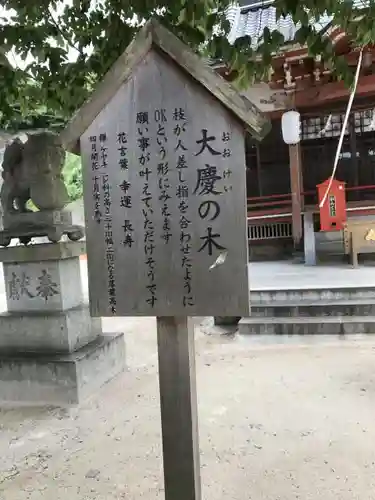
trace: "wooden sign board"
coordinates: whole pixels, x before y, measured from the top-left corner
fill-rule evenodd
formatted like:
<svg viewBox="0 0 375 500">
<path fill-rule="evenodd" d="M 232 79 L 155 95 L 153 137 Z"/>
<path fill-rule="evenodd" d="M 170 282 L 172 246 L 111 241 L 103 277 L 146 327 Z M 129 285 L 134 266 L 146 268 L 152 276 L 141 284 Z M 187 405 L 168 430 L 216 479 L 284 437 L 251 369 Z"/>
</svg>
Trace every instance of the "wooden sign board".
<svg viewBox="0 0 375 500">
<path fill-rule="evenodd" d="M 118 316 L 247 315 L 249 306 L 244 133 L 240 124 L 222 105 L 172 63 L 152 49 L 83 135 L 81 145 L 84 169 L 84 195 L 85 201 L 90 300 L 92 314 L 96 316 Z"/>
<path fill-rule="evenodd" d="M 68 150 L 81 153 L 83 160 L 89 282 L 91 314 L 95 316 L 124 316 L 145 315 L 156 316 L 247 315 L 249 310 L 244 132 L 248 130 L 254 137 L 262 138 L 269 130 L 269 122 L 252 103 L 206 65 L 186 46 L 171 33 L 155 21 L 150 20 L 107 74 L 91 98 L 79 111 L 61 137 Z"/>
</svg>

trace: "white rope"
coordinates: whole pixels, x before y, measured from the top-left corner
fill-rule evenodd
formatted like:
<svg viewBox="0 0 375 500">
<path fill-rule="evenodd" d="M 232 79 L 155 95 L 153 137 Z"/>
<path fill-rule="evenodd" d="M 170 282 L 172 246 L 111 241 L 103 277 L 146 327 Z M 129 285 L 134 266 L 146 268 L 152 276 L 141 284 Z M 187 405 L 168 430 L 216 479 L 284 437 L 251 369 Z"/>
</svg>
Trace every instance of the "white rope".
<svg viewBox="0 0 375 500">
<path fill-rule="evenodd" d="M 335 158 L 331 177 L 324 196 L 322 200 L 319 205 L 319 208 L 322 208 L 326 200 L 334 178 L 336 171 L 340 154 L 345 133 L 349 117 L 357 86 L 359 77 L 360 70 L 362 62 L 363 52 L 363 47 L 361 49 L 358 60 L 354 82 L 353 86 L 348 103 L 343 125 L 340 136 Z"/>
<path fill-rule="evenodd" d="M 372 116 L 371 121 L 369 126 L 369 130 L 374 130 L 375 128 L 375 108 L 372 112 Z"/>
<path fill-rule="evenodd" d="M 330 114 L 324 127 L 319 133 L 320 136 L 325 135 L 331 125 L 332 119 L 332 114 Z"/>
</svg>

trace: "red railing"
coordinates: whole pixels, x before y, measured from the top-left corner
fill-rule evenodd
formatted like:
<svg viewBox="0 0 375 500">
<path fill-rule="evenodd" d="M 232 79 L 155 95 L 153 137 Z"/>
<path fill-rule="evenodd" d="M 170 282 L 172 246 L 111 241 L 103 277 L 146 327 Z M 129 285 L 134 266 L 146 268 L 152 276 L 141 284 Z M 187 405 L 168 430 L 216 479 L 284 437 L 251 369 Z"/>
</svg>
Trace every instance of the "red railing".
<svg viewBox="0 0 375 500">
<path fill-rule="evenodd" d="M 250 197 L 247 199 L 248 213 L 248 239 L 254 243 L 270 240 L 292 238 L 292 196 L 290 192 L 285 194 L 277 194 L 266 196 Z M 357 212 L 363 214 L 373 214 L 375 210 L 375 196 L 373 200 L 362 200 L 362 205 L 352 205 L 347 208 L 348 212 Z M 305 200 L 306 204 L 315 207 L 316 212 L 320 212 L 317 205 L 317 190 L 312 190 L 301 193 Z M 345 190 L 348 192 L 375 190 L 375 185 L 366 185 L 368 186 L 349 187 Z"/>
<path fill-rule="evenodd" d="M 355 191 L 368 190 L 375 189 L 375 185 L 364 185 L 366 186 L 349 187 L 346 188 L 346 191 L 350 192 L 351 191 Z"/>
<path fill-rule="evenodd" d="M 290 192 L 283 194 L 277 194 L 265 196 L 250 197 L 247 199 L 248 219 L 250 225 L 257 225 L 261 224 L 266 225 L 277 223 L 291 223 L 292 219 L 292 196 Z M 371 200 L 361 199 L 357 205 L 350 205 L 347 210 L 350 212 L 357 212 L 363 214 L 373 214 L 375 210 L 375 196 Z M 319 213 L 317 195 L 317 190 L 309 190 L 301 193 L 305 201 L 305 205 L 315 207 L 315 211 Z M 365 191 L 375 190 L 375 185 L 365 185 L 367 186 L 347 187 L 346 192 Z"/>
<path fill-rule="evenodd" d="M 252 197 L 247 199 L 247 206 L 248 210 L 261 209 L 265 207 L 273 207 L 283 205 L 291 205 L 291 194 L 289 193 L 287 194 L 281 194 L 265 196 Z"/>
<path fill-rule="evenodd" d="M 248 210 L 261 209 L 265 207 L 274 207 L 282 205 L 291 205 L 292 193 L 286 193 L 284 194 L 277 194 L 264 196 L 250 197 L 247 198 L 247 204 Z M 367 185 L 363 186 L 347 187 L 346 190 L 347 192 L 351 192 L 371 190 L 375 190 L 375 185 Z M 314 197 L 316 203 L 317 201 L 317 193 L 316 190 L 301 192 L 301 196 L 305 197 Z"/>
</svg>

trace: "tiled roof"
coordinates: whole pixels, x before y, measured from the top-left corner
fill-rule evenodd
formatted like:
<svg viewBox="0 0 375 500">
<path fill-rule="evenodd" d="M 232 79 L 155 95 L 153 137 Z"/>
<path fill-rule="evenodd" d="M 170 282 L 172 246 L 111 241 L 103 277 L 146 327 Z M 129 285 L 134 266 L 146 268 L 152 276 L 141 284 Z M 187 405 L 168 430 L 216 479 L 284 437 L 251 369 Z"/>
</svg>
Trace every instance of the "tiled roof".
<svg viewBox="0 0 375 500">
<path fill-rule="evenodd" d="M 273 6 L 274 0 L 248 0 L 241 2 L 241 5 L 234 4 L 227 9 L 227 17 L 231 25 L 231 30 L 229 36 L 229 40 L 232 44 L 238 38 L 245 36 L 251 36 L 251 43 L 254 48 L 258 45 L 264 29 L 266 26 L 272 31 L 277 30 L 284 36 L 285 42 L 289 42 L 293 40 L 297 31 L 301 26 L 294 23 L 290 15 L 277 19 L 276 12 L 276 8 Z M 313 24 L 315 30 L 319 32 L 330 24 L 332 17 L 328 16 L 323 16 L 318 23 Z M 366 0 L 354 0 L 354 7 L 363 8 Z"/>
</svg>

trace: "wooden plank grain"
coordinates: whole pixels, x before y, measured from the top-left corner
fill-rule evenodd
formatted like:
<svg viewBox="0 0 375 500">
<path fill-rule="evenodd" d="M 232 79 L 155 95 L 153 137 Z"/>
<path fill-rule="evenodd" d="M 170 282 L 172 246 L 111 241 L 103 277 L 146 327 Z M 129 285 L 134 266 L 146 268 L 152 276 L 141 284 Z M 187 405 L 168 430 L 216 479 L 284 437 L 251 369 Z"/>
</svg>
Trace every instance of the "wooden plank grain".
<svg viewBox="0 0 375 500">
<path fill-rule="evenodd" d="M 216 99 L 175 65 L 155 51 L 150 51 L 141 64 L 83 135 L 81 142 L 84 171 L 84 187 L 89 280 L 91 310 L 94 316 L 127 315 L 165 316 L 246 315 L 249 308 L 246 205 L 246 178 L 243 130 L 233 115 Z M 116 311 L 112 313 L 108 295 L 111 285 L 106 262 L 107 241 L 112 240 L 116 298 Z M 107 166 L 92 168 L 92 139 L 98 140 L 106 136 Z M 100 198 L 100 209 L 103 213 L 110 206 L 111 230 L 108 229 L 104 215 L 100 224 L 95 219 L 96 197 Z M 104 178 L 109 186 L 110 200 L 105 200 Z M 118 141 L 121 134 L 127 135 L 123 150 Z M 120 164 L 122 152 L 126 155 L 127 165 L 125 169 Z M 151 304 L 150 289 L 156 294 L 156 302 Z M 131 227 L 131 237 L 125 232 Z M 152 245 L 152 260 L 149 254 Z"/>
</svg>

